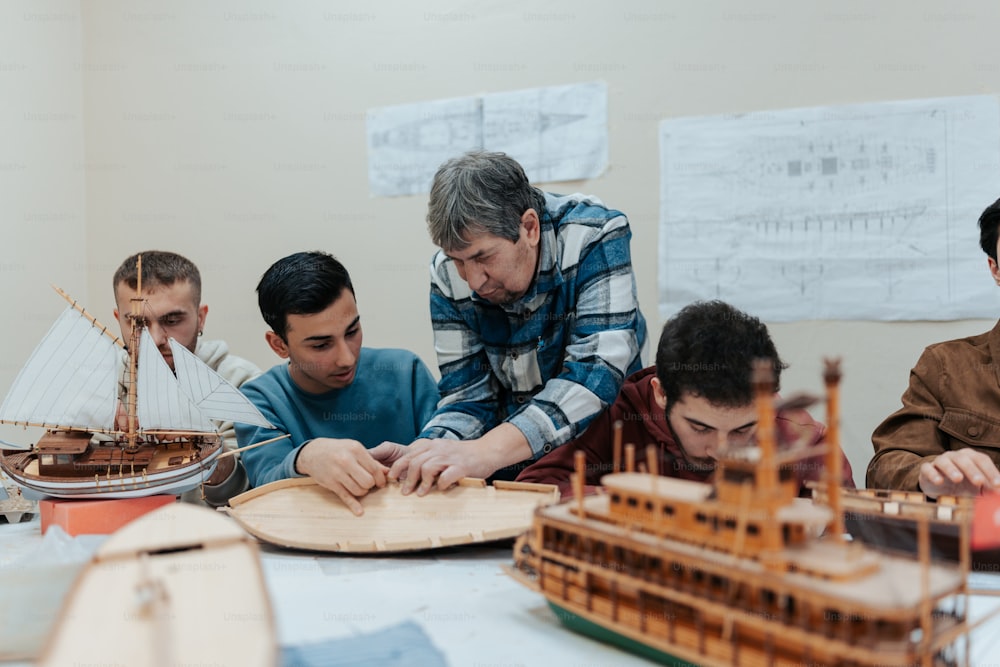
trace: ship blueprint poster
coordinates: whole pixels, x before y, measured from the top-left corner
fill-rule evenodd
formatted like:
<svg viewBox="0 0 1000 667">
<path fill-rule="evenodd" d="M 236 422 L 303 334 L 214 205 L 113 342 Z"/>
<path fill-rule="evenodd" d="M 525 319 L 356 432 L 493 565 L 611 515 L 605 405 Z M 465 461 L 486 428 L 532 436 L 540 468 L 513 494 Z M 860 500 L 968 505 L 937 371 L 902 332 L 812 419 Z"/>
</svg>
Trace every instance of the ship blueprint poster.
<svg viewBox="0 0 1000 667">
<path fill-rule="evenodd" d="M 997 295 L 979 244 L 977 221 L 982 210 L 1000 196 L 1000 106 L 995 96 L 969 96 L 664 120 L 660 127 L 661 190 L 660 195 L 659 303 L 663 319 L 695 299 L 724 299 L 770 322 L 815 319 L 936 320 L 997 316 Z"/>
<path fill-rule="evenodd" d="M 367 130 L 369 166 L 369 187 L 372 194 L 385 196 L 427 193 L 437 169 L 442 162 L 458 154 L 482 147 L 482 101 L 475 96 L 379 108 L 368 111 L 366 124 Z"/>
<path fill-rule="evenodd" d="M 522 164 L 531 183 L 562 181 L 596 177 L 606 168 L 608 160 L 607 123 L 607 85 L 602 82 L 538 88 L 378 108 L 368 111 L 366 122 L 368 145 L 370 192 L 377 196 L 409 195 L 427 193 L 437 169 L 445 160 L 475 148 L 505 152 Z"/>
</svg>

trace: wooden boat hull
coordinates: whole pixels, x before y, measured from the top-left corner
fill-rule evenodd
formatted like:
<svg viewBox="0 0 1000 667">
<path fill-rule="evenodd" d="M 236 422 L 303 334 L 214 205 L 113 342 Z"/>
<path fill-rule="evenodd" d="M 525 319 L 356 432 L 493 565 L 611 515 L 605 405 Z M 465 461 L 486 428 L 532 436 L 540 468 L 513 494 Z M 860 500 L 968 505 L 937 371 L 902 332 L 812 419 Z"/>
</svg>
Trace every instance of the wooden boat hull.
<svg viewBox="0 0 1000 667">
<path fill-rule="evenodd" d="M 559 605 L 551 600 L 546 600 L 549 606 L 564 625 L 571 630 L 599 641 L 616 646 L 622 649 L 658 663 L 678 667 L 729 667 L 733 665 L 750 665 L 762 667 L 802 667 L 805 663 L 816 667 L 841 665 L 840 661 L 827 662 L 820 660 L 806 663 L 796 659 L 780 661 L 762 656 L 753 657 L 751 651 L 743 651 L 744 657 L 733 661 L 724 659 L 706 660 L 705 656 L 691 650 L 658 648 L 640 634 L 616 631 L 616 625 L 603 618 L 588 618 Z M 875 667 L 882 667 L 889 664 L 919 665 L 920 656 L 913 656 L 911 660 L 903 663 L 892 662 L 891 656 L 886 656 L 882 662 L 870 662 Z M 929 663 L 935 667 L 956 667 L 958 662 L 936 657 Z M 688 654 L 692 656 L 691 661 L 678 656 Z M 663 646 L 663 640 L 656 643 Z"/>
<path fill-rule="evenodd" d="M 184 503 L 174 503 L 143 516 L 112 535 L 100 548 L 73 585 L 38 664 L 43 666 L 98 664 L 145 665 L 277 665 L 278 647 L 273 616 L 256 544 L 232 522 L 213 511 Z"/>
<path fill-rule="evenodd" d="M 52 498 L 86 499 L 142 497 L 157 494 L 179 495 L 200 485 L 214 472 L 218 457 L 222 452 L 221 441 L 216 441 L 200 448 L 196 456 L 181 456 L 182 462 L 171 463 L 171 450 L 166 450 L 157 454 L 151 465 L 142 470 L 129 470 L 123 469 L 105 474 L 87 472 L 75 475 L 53 475 L 39 474 L 38 450 L 0 450 L 0 468 L 20 487 L 25 498 L 29 500 Z"/>
<path fill-rule="evenodd" d="M 921 654 L 914 652 L 889 652 L 872 655 L 869 660 L 849 662 L 841 658 L 824 658 L 819 651 L 807 658 L 801 647 L 791 651 L 777 646 L 776 653 L 770 652 L 765 642 L 744 633 L 739 637 L 740 644 L 737 649 L 734 640 L 721 637 L 706 638 L 703 651 L 694 643 L 671 642 L 669 625 L 665 623 L 654 632 L 649 631 L 652 623 L 644 630 L 627 622 L 617 622 L 602 613 L 588 613 L 585 609 L 559 602 L 546 595 L 547 603 L 562 623 L 571 630 L 662 664 L 685 667 L 800 667 L 806 664 L 817 667 L 835 667 L 847 664 L 868 667 L 883 667 L 887 665 L 920 665 Z M 687 627 L 677 625 L 672 632 L 693 639 L 697 634 L 697 628 L 693 624 Z M 936 667 L 954 667 L 958 664 L 939 655 L 934 657 L 930 664 Z"/>
<path fill-rule="evenodd" d="M 251 534 L 263 541 L 277 546 L 326 552 L 385 553 L 430 549 L 516 537 L 529 527 L 536 507 L 558 502 L 558 487 L 548 485 L 499 482 L 488 487 L 483 480 L 467 479 L 445 492 L 435 490 L 423 497 L 402 495 L 398 483 L 374 490 L 360 500 L 365 512 L 361 517 L 354 516 L 334 493 L 318 485 L 311 477 L 277 481 L 231 498 L 228 513 Z"/>
<path fill-rule="evenodd" d="M 551 600 L 547 600 L 550 607 L 563 624 L 574 631 L 606 643 L 615 645 L 623 649 L 659 663 L 679 667 L 699 667 L 698 664 L 686 661 L 615 631 L 601 623 L 589 620 L 557 604 Z"/>
</svg>

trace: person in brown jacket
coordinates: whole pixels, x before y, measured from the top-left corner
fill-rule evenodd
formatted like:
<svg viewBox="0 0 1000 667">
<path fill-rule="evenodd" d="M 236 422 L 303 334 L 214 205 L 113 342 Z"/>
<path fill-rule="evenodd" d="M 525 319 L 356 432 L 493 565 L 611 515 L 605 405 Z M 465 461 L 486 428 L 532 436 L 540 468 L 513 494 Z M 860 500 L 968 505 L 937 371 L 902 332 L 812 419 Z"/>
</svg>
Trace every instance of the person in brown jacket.
<svg viewBox="0 0 1000 667">
<path fill-rule="evenodd" d="M 751 367 L 756 358 L 770 359 L 775 370 L 776 390 L 783 364 L 763 322 L 719 300 L 690 304 L 665 323 L 659 341 L 655 364 L 628 376 L 615 402 L 592 422 L 581 436 L 537 460 L 517 476 L 518 481 L 557 484 L 564 497 L 572 494 L 571 481 L 576 451 L 586 453 L 586 491 L 591 493 L 603 475 L 613 471 L 614 423 L 622 421 L 622 442 L 637 446 L 637 459 L 644 460 L 647 444 L 657 447 L 658 469 L 661 475 L 696 481 L 707 481 L 713 475 L 717 455 L 726 447 L 747 445 L 754 438 L 757 421 L 751 382 Z M 785 409 L 778 412 L 777 427 L 780 442 L 810 446 L 821 442 L 826 428 L 802 409 Z M 821 455 L 799 462 L 797 469 L 803 495 L 807 495 L 804 482 L 820 479 L 823 468 Z M 844 457 L 842 485 L 854 489 L 850 463 Z"/>
<path fill-rule="evenodd" d="M 867 467 L 866 484 L 869 488 L 897 489 L 922 492 L 931 499 L 941 495 L 974 495 L 986 488 L 1000 488 L 1000 325 L 1000 321 L 990 332 L 935 344 L 926 348 L 910 373 L 909 385 L 902 397 L 902 407 L 883 421 L 874 431 L 872 438 L 875 454 Z M 1000 268 L 997 257 L 1000 226 L 1000 203 L 999 199 L 983 211 L 979 219 L 981 247 L 987 255 L 990 272 L 995 282 L 1000 286 Z"/>
</svg>

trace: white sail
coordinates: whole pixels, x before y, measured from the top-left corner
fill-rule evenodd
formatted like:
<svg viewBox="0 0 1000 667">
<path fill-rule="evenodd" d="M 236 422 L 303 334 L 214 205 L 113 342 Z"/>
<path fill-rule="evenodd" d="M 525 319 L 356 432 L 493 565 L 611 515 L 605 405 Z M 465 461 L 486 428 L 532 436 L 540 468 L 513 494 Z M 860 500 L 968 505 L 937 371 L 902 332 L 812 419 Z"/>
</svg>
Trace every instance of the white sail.
<svg viewBox="0 0 1000 667">
<path fill-rule="evenodd" d="M 154 430 L 163 429 L 214 432 L 216 428 L 181 390 L 176 378 L 157 348 L 147 329 L 143 329 L 140 340 L 136 391 L 137 397 L 137 414 L 140 427 L 144 430 Z"/>
<path fill-rule="evenodd" d="M 176 378 L 181 389 L 206 417 L 217 420 L 243 423 L 268 428 L 274 427 L 239 390 L 202 361 L 194 354 L 171 338 L 169 342 L 173 355 Z"/>
<path fill-rule="evenodd" d="M 70 306 L 62 313 L 36 348 L 16 378 L 0 408 L 0 421 L 27 422 L 53 426 L 105 430 L 113 429 L 117 400 L 117 372 L 119 361 L 119 351 L 112 338 L 85 318 L 81 312 Z"/>
</svg>

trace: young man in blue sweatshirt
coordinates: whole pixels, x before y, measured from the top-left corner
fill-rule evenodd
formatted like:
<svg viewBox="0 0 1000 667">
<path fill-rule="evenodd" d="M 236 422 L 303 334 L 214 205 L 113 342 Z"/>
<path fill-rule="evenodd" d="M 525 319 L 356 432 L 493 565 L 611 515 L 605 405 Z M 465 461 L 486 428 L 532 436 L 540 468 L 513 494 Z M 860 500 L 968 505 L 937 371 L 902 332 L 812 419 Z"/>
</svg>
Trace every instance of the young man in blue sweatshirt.
<svg viewBox="0 0 1000 667">
<path fill-rule="evenodd" d="M 276 428 L 269 429 L 237 424 L 237 437 L 241 447 L 286 434 L 292 437 L 241 453 L 253 487 L 289 477 L 312 476 L 319 484 L 333 491 L 355 514 L 361 515 L 360 498 L 373 488 L 385 486 L 388 468 L 368 451 L 383 442 L 408 443 L 414 440 L 435 410 L 439 395 L 434 377 L 418 357 L 406 350 L 362 348 L 362 326 L 351 279 L 341 262 L 323 252 L 300 252 L 279 260 L 266 271 L 257 288 L 260 311 L 270 328 L 265 337 L 272 350 L 288 363 L 277 366 L 240 388 Z"/>
</svg>

